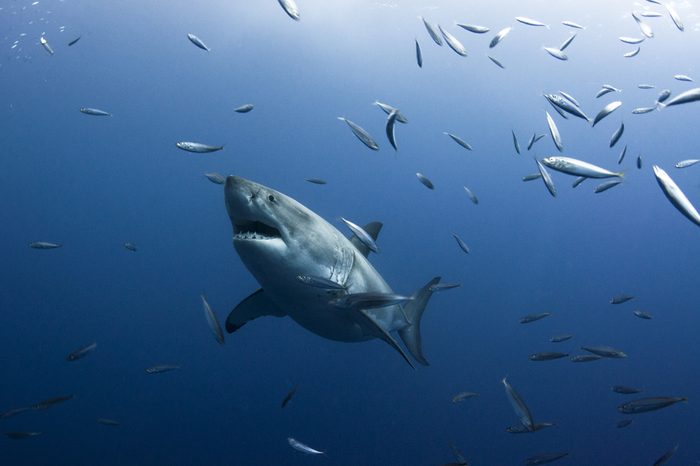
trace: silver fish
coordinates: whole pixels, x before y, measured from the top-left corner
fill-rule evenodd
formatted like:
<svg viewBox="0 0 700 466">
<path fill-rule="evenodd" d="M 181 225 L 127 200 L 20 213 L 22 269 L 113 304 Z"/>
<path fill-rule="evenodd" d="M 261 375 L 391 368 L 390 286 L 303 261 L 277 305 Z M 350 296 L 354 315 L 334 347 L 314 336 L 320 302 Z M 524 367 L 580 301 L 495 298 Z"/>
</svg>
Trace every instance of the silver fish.
<svg viewBox="0 0 700 466">
<path fill-rule="evenodd" d="M 182 367 L 178 365 L 167 364 L 158 365 L 149 367 L 144 370 L 148 374 L 156 374 L 163 373 L 176 370 L 178 370 Z"/>
<path fill-rule="evenodd" d="M 678 75 L 674 75 L 674 79 L 678 80 L 679 81 L 692 82 L 693 80 L 692 78 L 686 75 L 680 74 L 676 74 Z"/>
<path fill-rule="evenodd" d="M 501 42 L 511 30 L 513 28 L 509 27 L 506 27 L 498 32 L 494 38 L 490 41 L 489 48 L 493 48 Z"/>
<path fill-rule="evenodd" d="M 634 57 L 638 55 L 641 49 L 640 47 L 637 47 L 635 50 L 628 52 L 623 55 L 625 58 L 629 58 Z"/>
<path fill-rule="evenodd" d="M 99 109 L 95 108 L 83 107 L 79 109 L 81 113 L 94 116 L 112 116 L 112 114 L 106 111 Z"/>
<path fill-rule="evenodd" d="M 531 181 L 542 178 L 542 175 L 539 173 L 532 173 L 534 174 L 527 175 L 522 177 L 522 181 L 526 182 Z"/>
<path fill-rule="evenodd" d="M 322 289 L 339 291 L 347 289 L 347 286 L 341 284 L 329 279 L 323 277 L 307 275 L 299 274 L 296 278 L 301 282 L 309 286 Z"/>
<path fill-rule="evenodd" d="M 635 298 L 636 297 L 629 295 L 625 294 L 621 294 L 613 297 L 609 302 L 611 304 L 615 305 L 622 304 L 631 300 Z"/>
<path fill-rule="evenodd" d="M 72 46 L 78 42 L 81 38 L 81 36 L 79 36 L 69 42 L 68 45 L 68 46 Z"/>
<path fill-rule="evenodd" d="M 700 226 L 700 215 L 696 209 L 681 190 L 666 172 L 658 166 L 654 164 L 653 169 L 657 182 L 667 198 L 678 211 L 695 224 Z"/>
<path fill-rule="evenodd" d="M 550 422 L 544 422 L 540 423 L 536 422 L 529 428 L 523 425 L 510 426 L 506 428 L 506 432 L 516 434 L 526 433 L 530 433 L 538 431 L 545 428 L 553 426 L 554 424 Z"/>
<path fill-rule="evenodd" d="M 388 115 L 395 111 L 397 113 L 396 117 L 396 121 L 404 124 L 408 122 L 405 116 L 401 113 L 399 109 L 383 102 L 375 101 L 373 105 L 376 105 Z"/>
<path fill-rule="evenodd" d="M 58 396 L 43 400 L 31 406 L 31 410 L 44 410 L 73 399 L 75 395 L 61 395 L 63 396 Z"/>
<path fill-rule="evenodd" d="M 564 52 L 558 48 L 554 47 L 544 47 L 544 50 L 552 56 L 560 60 L 564 61 L 568 60 L 568 57 L 565 52 Z"/>
<path fill-rule="evenodd" d="M 581 176 L 581 177 L 576 178 L 572 184 L 572 188 L 576 188 L 577 187 L 586 180 L 589 178 L 585 177 Z"/>
<path fill-rule="evenodd" d="M 700 100 L 700 88 L 695 88 L 681 93 L 676 96 L 663 105 L 665 107 L 694 102 Z"/>
<path fill-rule="evenodd" d="M 323 179 L 317 178 L 308 178 L 304 180 L 310 183 L 319 185 L 323 185 L 327 184 L 327 181 Z"/>
<path fill-rule="evenodd" d="M 672 20 L 676 26 L 680 31 L 684 31 L 684 26 L 678 14 L 671 4 L 667 2 L 666 1 L 663 5 L 667 10 Z"/>
<path fill-rule="evenodd" d="M 567 93 L 563 91 L 559 91 L 559 94 L 562 96 L 574 105 L 579 108 L 580 108 L 580 104 L 578 102 L 574 97 Z"/>
<path fill-rule="evenodd" d="M 596 116 L 593 121 L 592 124 L 593 127 L 604 118 L 614 111 L 622 105 L 622 101 L 613 101 L 605 106 Z"/>
<path fill-rule="evenodd" d="M 700 159 L 688 159 L 676 163 L 674 168 L 686 168 L 696 164 L 700 162 Z"/>
<path fill-rule="evenodd" d="M 124 248 L 132 252 L 137 252 L 137 248 L 135 244 L 131 242 L 125 242 L 124 244 Z"/>
<path fill-rule="evenodd" d="M 614 92 L 614 90 L 607 88 L 601 88 L 601 90 L 599 90 L 595 97 L 598 98 L 599 98 L 609 93 Z"/>
<path fill-rule="evenodd" d="M 584 355 L 577 355 L 570 357 L 570 361 L 575 363 L 586 362 L 591 362 L 596 361 L 602 359 L 602 357 L 598 355 L 591 354 L 588 354 Z"/>
<path fill-rule="evenodd" d="M 472 392 L 461 392 L 452 397 L 452 403 L 459 403 L 469 398 L 470 398 L 478 396 L 478 393 Z"/>
<path fill-rule="evenodd" d="M 622 419 L 616 423 L 616 427 L 619 428 L 624 428 L 629 426 L 633 421 L 632 419 Z"/>
<path fill-rule="evenodd" d="M 218 173 L 214 172 L 210 173 L 205 173 L 204 176 L 210 181 L 215 184 L 217 184 L 221 185 L 225 183 L 225 177 L 222 175 Z"/>
<path fill-rule="evenodd" d="M 96 420 L 99 424 L 116 427 L 120 425 L 121 424 L 117 421 L 112 419 L 104 418 L 100 418 Z"/>
<path fill-rule="evenodd" d="M 421 16 L 418 17 L 422 20 L 425 27 L 432 40 L 439 46 L 442 46 L 442 40 L 440 36 L 434 26 Z"/>
<path fill-rule="evenodd" d="M 550 132 L 551 137 L 557 149 L 561 152 L 563 149 L 563 147 L 560 134 L 556 125 L 549 113 L 545 111 L 547 122 Z"/>
<path fill-rule="evenodd" d="M 586 122 L 590 121 L 589 117 L 576 105 L 571 102 L 570 100 L 558 95 L 554 94 L 544 94 L 544 97 L 554 106 L 572 115 L 585 120 Z"/>
<path fill-rule="evenodd" d="M 294 20 L 299 21 L 300 19 L 300 15 L 299 10 L 294 0 L 278 0 L 280 4 L 284 10 L 288 15 L 290 17 Z"/>
<path fill-rule="evenodd" d="M 0 414 L 0 420 L 7 418 L 12 417 L 27 411 L 31 410 L 31 407 L 21 407 L 19 408 L 13 408 L 8 410 L 1 413 Z"/>
<path fill-rule="evenodd" d="M 423 64 L 423 60 L 421 48 L 419 43 L 416 38 L 415 40 L 415 49 L 417 65 L 418 65 L 421 69 Z"/>
<path fill-rule="evenodd" d="M 477 197 L 470 189 L 465 186 L 463 187 L 468 196 L 473 204 L 478 204 L 479 202 L 478 198 Z"/>
<path fill-rule="evenodd" d="M 345 224 L 360 241 L 363 244 L 369 249 L 377 254 L 379 251 L 378 246 L 374 240 L 363 228 L 356 224 L 342 217 L 340 218 Z"/>
<path fill-rule="evenodd" d="M 234 109 L 235 112 L 240 113 L 247 113 L 253 110 L 254 106 L 251 104 L 244 104 Z"/>
<path fill-rule="evenodd" d="M 655 86 L 651 84 L 640 83 L 637 87 L 640 89 L 653 89 Z"/>
<path fill-rule="evenodd" d="M 612 387 L 611 386 L 611 390 L 616 393 L 621 394 L 635 394 L 639 393 L 643 391 L 643 389 L 639 388 L 622 385 L 616 385 Z"/>
<path fill-rule="evenodd" d="M 636 310 L 632 313 L 636 316 L 641 319 L 647 320 L 651 320 L 653 317 L 650 313 L 645 311 L 640 310 Z"/>
<path fill-rule="evenodd" d="M 490 28 L 478 25 L 466 24 L 464 24 L 458 23 L 457 26 L 461 27 L 466 30 L 473 33 L 482 34 L 490 31 Z"/>
<path fill-rule="evenodd" d="M 329 301 L 330 304 L 341 309 L 372 309 L 392 306 L 400 304 L 413 300 L 413 298 L 392 293 L 376 292 L 363 292 L 361 293 L 356 293 L 340 296 Z"/>
<path fill-rule="evenodd" d="M 566 113 L 558 106 L 551 100 L 547 97 L 549 95 L 544 95 L 546 99 L 550 104 L 555 111 L 564 119 L 568 119 L 568 117 Z"/>
<path fill-rule="evenodd" d="M 556 189 L 554 185 L 553 181 L 551 177 L 542 164 L 539 160 L 535 159 L 537 165 L 544 183 L 546 187 L 552 196 L 556 198 Z"/>
<path fill-rule="evenodd" d="M 679 447 L 679 444 L 675 444 L 671 449 L 667 451 L 653 463 L 653 466 L 660 466 L 670 460 L 673 455 L 675 454 Z M 679 29 L 683 30 L 683 29 L 679 27 Z M 668 9 L 668 4 L 667 7 Z"/>
<path fill-rule="evenodd" d="M 549 316 L 551 316 L 551 312 L 539 312 L 541 313 L 537 313 L 529 314 L 523 317 L 519 320 L 519 323 L 524 324 L 534 322 L 540 320 Z"/>
<path fill-rule="evenodd" d="M 468 246 L 457 234 L 453 233 L 452 235 L 456 241 L 461 250 L 467 254 L 469 254 L 470 250 Z"/>
<path fill-rule="evenodd" d="M 574 32 L 574 34 L 571 34 L 569 38 L 568 38 L 560 45 L 559 50 L 562 52 L 571 44 L 576 37 L 577 36 Z"/>
<path fill-rule="evenodd" d="M 519 153 L 520 155 L 520 147 L 515 134 L 513 130 L 512 131 L 512 136 L 514 147 L 518 155 Z"/>
<path fill-rule="evenodd" d="M 515 20 L 523 24 L 531 26 L 541 27 L 545 27 L 549 30 L 550 26 L 537 20 L 525 17 L 519 16 L 514 18 L 516 19 Z"/>
<path fill-rule="evenodd" d="M 459 137 L 455 135 L 448 132 L 443 132 L 443 134 L 447 135 L 452 139 L 458 144 L 464 148 L 468 150 L 473 150 L 471 145 Z"/>
<path fill-rule="evenodd" d="M 581 350 L 582 349 L 596 355 L 606 358 L 615 358 L 617 359 L 622 358 L 626 358 L 627 354 L 620 350 L 613 348 L 609 346 L 597 346 L 591 347 L 585 346 L 581 346 Z"/>
<path fill-rule="evenodd" d="M 532 415 L 529 409 L 521 397 L 511 385 L 505 376 L 502 380 L 507 396 L 514 410 L 520 421 L 521 425 L 530 431 L 534 431 L 534 423 Z"/>
<path fill-rule="evenodd" d="M 193 153 L 209 153 L 217 151 L 223 150 L 224 146 L 213 146 L 201 143 L 193 142 L 183 141 L 176 143 L 176 147 L 182 150 Z"/>
<path fill-rule="evenodd" d="M 281 408 L 285 408 L 286 406 L 292 399 L 296 393 L 298 389 L 298 385 L 295 385 L 287 392 L 281 403 Z"/>
<path fill-rule="evenodd" d="M 624 43 L 635 45 L 640 43 L 644 41 L 645 39 L 643 36 L 642 38 L 632 37 L 623 36 L 618 39 Z"/>
<path fill-rule="evenodd" d="M 652 411 L 668 407 L 679 402 L 687 401 L 687 397 L 647 397 L 622 404 L 616 409 L 623 414 L 635 414 Z"/>
<path fill-rule="evenodd" d="M 612 148 L 618 142 L 622 135 L 624 131 L 624 123 L 621 123 L 620 127 L 612 134 L 609 145 Z"/>
<path fill-rule="evenodd" d="M 350 120 L 343 117 L 338 117 L 338 120 L 344 121 L 348 125 L 355 136 L 369 148 L 372 150 L 379 150 L 379 147 L 375 140 L 370 136 L 368 132 L 358 125 Z"/>
<path fill-rule="evenodd" d="M 33 242 L 29 244 L 30 247 L 34 249 L 53 249 L 62 247 L 62 243 L 57 243 L 40 241 L 38 242 Z"/>
<path fill-rule="evenodd" d="M 434 189 L 434 185 L 431 180 L 421 173 L 417 171 L 416 176 L 421 183 L 429 189 L 433 190 Z"/>
<path fill-rule="evenodd" d="M 553 352 L 542 352 L 538 353 L 530 354 L 529 359 L 532 361 L 547 361 L 564 358 L 569 356 L 569 353 Z"/>
<path fill-rule="evenodd" d="M 46 39 L 42 36 L 41 38 L 40 36 L 40 44 L 49 55 L 54 55 L 54 51 L 53 49 Z"/>
<path fill-rule="evenodd" d="M 635 114 L 644 114 L 649 113 L 654 111 L 656 107 L 640 107 L 632 110 L 632 113 Z"/>
<path fill-rule="evenodd" d="M 601 193 L 610 189 L 622 183 L 622 180 L 611 180 L 613 181 L 608 181 L 600 184 L 595 187 L 594 192 L 597 193 Z"/>
<path fill-rule="evenodd" d="M 208 325 L 214 336 L 216 340 L 220 345 L 224 345 L 224 336 L 222 328 L 216 315 L 204 295 L 200 295 L 202 302 L 203 308 Z"/>
<path fill-rule="evenodd" d="M 665 102 L 671 95 L 671 91 L 668 89 L 663 89 L 659 94 L 656 100 L 657 104 Z"/>
<path fill-rule="evenodd" d="M 488 55 L 486 56 L 495 64 L 502 69 L 505 69 L 505 66 L 498 60 Z"/>
<path fill-rule="evenodd" d="M 193 34 L 189 33 L 188 32 L 187 37 L 194 45 L 195 45 L 199 48 L 206 51 L 210 51 L 210 50 L 203 42 L 200 38 Z"/>
<path fill-rule="evenodd" d="M 640 154 L 637 158 L 636 163 L 638 169 L 642 169 L 642 158 Z"/>
<path fill-rule="evenodd" d="M 558 335 L 550 338 L 549 341 L 553 343 L 558 343 L 570 340 L 574 336 L 569 334 L 565 334 L 563 335 Z"/>
<path fill-rule="evenodd" d="M 461 56 L 467 57 L 467 53 L 464 47 L 460 41 L 454 36 L 450 33 L 446 31 L 439 25 L 438 26 L 439 30 L 444 38 L 449 47 L 456 53 Z"/>
<path fill-rule="evenodd" d="M 544 137 L 544 135 L 538 135 L 535 133 L 533 133 L 533 135 L 529 141 L 528 144 L 527 149 L 528 151 L 532 148 L 535 143 Z"/>
<path fill-rule="evenodd" d="M 398 150 L 395 137 L 395 125 L 397 118 L 398 112 L 395 110 L 388 115 L 385 131 L 388 139 L 390 143 L 395 150 Z"/>
<path fill-rule="evenodd" d="M 66 357 L 66 361 L 75 361 L 84 357 L 95 350 L 97 346 L 96 341 L 90 344 L 80 348 L 70 353 Z"/>
<path fill-rule="evenodd" d="M 295 449 L 306 454 L 310 454 L 319 455 L 326 453 L 323 451 L 317 450 L 296 440 L 293 438 L 289 437 L 287 440 L 290 446 Z"/>
<path fill-rule="evenodd" d="M 653 38 L 654 36 L 653 30 L 652 30 L 650 26 L 639 17 L 636 13 L 637 12 L 632 12 L 632 16 L 638 24 L 643 35 L 648 38 Z"/>
<path fill-rule="evenodd" d="M 662 15 L 661 13 L 653 11 L 643 11 L 639 13 L 640 15 L 641 16 L 647 18 L 652 18 L 661 17 Z"/>
<path fill-rule="evenodd" d="M 10 432 L 5 432 L 4 435 L 11 439 L 16 440 L 26 439 L 26 438 L 38 436 L 42 434 L 42 432 L 28 432 L 12 431 Z"/>
<path fill-rule="evenodd" d="M 563 25 L 577 29 L 584 29 L 586 28 L 572 21 L 566 20 L 564 21 L 562 21 L 561 24 Z"/>
<path fill-rule="evenodd" d="M 546 453 L 533 456 L 526 459 L 524 461 L 525 466 L 535 466 L 544 464 L 551 463 L 565 457 L 570 453 L 567 452 L 557 452 L 553 453 Z"/>
</svg>

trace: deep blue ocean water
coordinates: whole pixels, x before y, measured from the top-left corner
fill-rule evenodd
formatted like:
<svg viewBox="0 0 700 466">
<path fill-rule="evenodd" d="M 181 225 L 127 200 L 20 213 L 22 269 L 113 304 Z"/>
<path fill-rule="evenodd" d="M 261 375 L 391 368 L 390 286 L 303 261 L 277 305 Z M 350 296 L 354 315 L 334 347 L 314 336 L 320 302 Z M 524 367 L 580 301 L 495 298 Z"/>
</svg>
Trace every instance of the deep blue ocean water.
<svg viewBox="0 0 700 466">
<path fill-rule="evenodd" d="M 699 230 L 667 202 L 653 177 L 652 163 L 664 167 L 693 202 L 700 204 L 700 168 L 674 169 L 675 161 L 698 157 L 699 103 L 633 116 L 632 108 L 652 105 L 661 88 L 678 93 L 696 85 L 672 79 L 676 73 L 699 78 L 700 11 L 694 2 L 673 2 L 686 26 L 680 33 L 661 6 L 639 1 L 382 2 L 298 0 L 302 21 L 292 21 L 275 0 L 245 2 L 4 0 L 0 5 L 1 251 L 0 284 L 1 411 L 72 393 L 76 398 L 61 405 L 0 420 L 0 431 L 40 431 L 43 435 L 23 440 L 0 439 L 2 464 L 15 465 L 297 465 L 436 465 L 454 461 L 448 444 L 454 441 L 473 465 L 515 465 L 540 452 L 569 451 L 559 465 L 649 465 L 676 443 L 681 446 L 669 464 L 688 465 L 698 462 L 699 398 Z M 258 286 L 234 251 L 221 188 L 202 176 L 213 171 L 247 177 L 294 197 L 344 231 L 341 215 L 360 224 L 381 220 L 380 253 L 370 259 L 396 292 L 410 294 L 435 275 L 463 286 L 433 296 L 422 323 L 423 346 L 431 366 L 412 369 L 382 341 L 346 344 L 321 339 L 288 319 L 256 319 L 218 346 L 205 322 L 199 295 L 205 293 L 220 319 Z M 571 190 L 572 177 L 552 172 L 559 194 L 552 199 L 539 179 L 525 184 L 520 178 L 537 170 L 533 158 L 557 154 L 546 127 L 545 110 L 552 114 L 563 137 L 564 154 L 614 169 L 622 146 L 628 145 L 623 185 L 594 195 L 595 180 Z M 636 417 L 632 425 L 618 430 L 616 406 L 633 398 L 611 392 L 615 383 L 644 387 L 643 395 L 688 396 L 689 402 Z M 590 117 L 613 99 L 624 105 L 592 129 L 582 120 L 558 117 L 541 95 L 562 90 L 574 95 Z M 581 345 L 612 345 L 630 357 L 582 364 L 528 361 L 531 352 L 559 350 L 579 354 Z M 506 374 L 539 421 L 556 422 L 556 427 L 516 436 L 504 430 L 518 421 L 500 383 Z M 636 47 L 619 42 L 618 36 L 642 36 L 630 12 L 656 10 L 664 16 L 645 19 L 656 33 L 633 59 L 622 56 Z M 469 52 L 466 58 L 431 42 L 419 15 L 455 34 Z M 385 115 L 373 103 L 376 99 L 399 107 L 410 122 L 396 127 L 398 151 L 393 151 L 384 135 Z M 344 116 L 367 128 L 381 148 L 373 153 L 336 117 Z M 182 152 L 173 144 L 185 140 L 226 145 L 222 152 L 201 155 Z M 288 447 L 287 436 L 328 452 L 326 457 L 309 457 Z M 566 63 L 549 56 L 541 47 L 560 45 L 574 31 Z M 79 362 L 64 361 L 68 353 L 95 340 L 98 348 Z M 181 364 L 180 371 L 148 376 L 143 369 L 161 363 Z M 493 30 L 481 37 L 458 28 L 454 22 L 483 24 Z M 545 310 L 553 316 L 526 326 L 518 322 L 523 315 Z M 30 241 L 59 241 L 64 247 L 49 251 L 29 249 Z M 509 25 L 514 30 L 493 50 L 487 45 L 495 32 Z M 528 16 L 552 25 L 549 30 L 516 23 L 515 16 Z M 80 114 L 80 107 L 98 107 L 114 114 L 109 119 Z M 619 144 L 610 150 L 608 140 L 622 120 L 627 128 Z M 468 153 L 442 133 L 454 132 L 475 147 Z M 199 50 L 187 40 L 187 33 L 197 34 L 212 50 Z M 455 406 L 452 395 L 473 390 L 480 395 Z M 615 307 L 607 302 L 621 292 L 637 299 Z M 423 172 L 436 186 L 432 192 L 416 181 L 415 172 Z M 529 152 L 524 149 L 533 132 L 547 135 Z M 297 383 L 299 392 L 283 410 L 281 398 Z M 423 69 L 415 65 L 414 38 L 423 49 Z M 570 332 L 575 338 L 555 346 L 549 337 Z M 465 256 L 451 235 L 456 232 L 472 249 Z M 603 83 L 623 90 L 595 99 Z M 56 52 L 50 57 L 38 43 L 43 33 Z M 473 206 L 462 189 L 466 184 L 481 201 Z M 97 417 L 119 420 L 117 428 L 95 423 Z M 248 115 L 232 111 L 246 102 L 256 106 Z M 646 322 L 631 313 L 639 308 L 655 316 Z M 559 22 L 576 21 L 587 28 L 576 32 Z M 522 154 L 514 152 L 510 130 L 518 136 Z M 328 180 L 323 187 L 303 181 L 311 176 Z M 488 60 L 487 52 L 506 65 L 502 70 Z M 139 247 L 135 254 L 122 247 L 127 240 Z M 637 89 L 639 83 L 655 84 L 654 90 Z"/>
</svg>

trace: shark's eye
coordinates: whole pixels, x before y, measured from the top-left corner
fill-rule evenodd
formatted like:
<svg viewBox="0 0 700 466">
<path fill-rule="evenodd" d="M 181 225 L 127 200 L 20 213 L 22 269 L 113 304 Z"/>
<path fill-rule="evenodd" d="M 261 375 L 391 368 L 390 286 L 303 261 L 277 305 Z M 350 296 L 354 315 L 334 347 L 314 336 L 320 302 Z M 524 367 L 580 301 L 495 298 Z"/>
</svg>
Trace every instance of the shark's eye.
<svg viewBox="0 0 700 466">
<path fill-rule="evenodd" d="M 275 198 L 273 194 L 272 196 L 271 193 L 268 197 L 268 200 L 271 202 L 275 202 Z"/>
</svg>

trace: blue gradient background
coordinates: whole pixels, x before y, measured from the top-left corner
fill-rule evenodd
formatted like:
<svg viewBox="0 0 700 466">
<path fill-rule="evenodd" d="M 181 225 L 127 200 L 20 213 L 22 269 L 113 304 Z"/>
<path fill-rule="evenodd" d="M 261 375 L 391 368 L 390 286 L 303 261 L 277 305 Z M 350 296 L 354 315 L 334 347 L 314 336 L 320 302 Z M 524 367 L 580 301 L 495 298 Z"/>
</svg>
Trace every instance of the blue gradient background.
<svg viewBox="0 0 700 466">
<path fill-rule="evenodd" d="M 49 1 L 7 0 L 0 11 L 0 128 L 0 210 L 1 410 L 28 405 L 52 396 L 73 393 L 76 399 L 52 409 L 0 420 L 0 431 L 42 431 L 41 437 L 18 441 L 1 437 L 3 465 L 369 464 L 434 465 L 453 460 L 448 444 L 453 440 L 475 466 L 517 464 L 537 452 L 570 451 L 561 464 L 648 465 L 677 442 L 681 447 L 669 464 L 691 464 L 698 459 L 698 326 L 700 246 L 698 229 L 669 205 L 654 180 L 651 164 L 663 166 L 693 202 L 700 203 L 699 169 L 674 170 L 675 161 L 698 156 L 699 103 L 633 116 L 631 108 L 651 105 L 663 87 L 677 93 L 694 85 L 673 80 L 677 73 L 698 77 L 699 8 L 675 2 L 687 29 L 681 34 L 660 6 L 625 1 L 395 2 L 298 0 L 302 21 L 292 21 L 275 1 Z M 321 339 L 287 319 L 259 319 L 217 346 L 207 327 L 198 295 L 205 293 L 220 318 L 258 286 L 235 254 L 221 188 L 202 176 L 210 171 L 244 176 L 288 193 L 341 228 L 340 215 L 362 224 L 376 219 L 385 223 L 373 263 L 397 292 L 410 293 L 436 274 L 463 287 L 433 296 L 421 326 L 430 367 L 412 370 L 385 343 L 342 344 Z M 593 194 L 594 181 L 571 190 L 571 178 L 553 173 L 560 195 L 552 200 L 540 181 L 522 183 L 521 177 L 536 170 L 532 157 L 555 153 L 549 134 L 529 152 L 523 151 L 532 132 L 546 133 L 543 92 L 572 93 L 591 117 L 609 101 L 621 99 L 624 106 L 592 129 L 581 120 L 556 118 L 567 154 L 613 169 L 623 144 L 629 145 L 623 185 L 602 194 Z M 617 430 L 617 405 L 629 399 L 611 392 L 613 384 L 639 385 L 647 395 L 687 395 L 690 402 L 637 417 L 631 427 Z M 630 358 L 582 364 L 528 361 L 529 353 L 599 344 L 620 347 Z M 517 422 L 499 381 L 506 374 L 539 420 L 558 424 L 536 434 L 510 435 L 504 429 Z M 641 35 L 629 12 L 643 8 L 663 12 L 665 17 L 646 19 L 657 34 L 634 59 L 621 57 L 632 48 L 616 37 Z M 465 59 L 431 41 L 417 15 L 440 24 L 462 41 L 470 55 Z M 395 154 L 384 136 L 385 115 L 371 103 L 376 99 L 398 106 L 410 121 L 396 128 L 399 150 Z M 559 23 L 568 19 L 586 25 L 568 49 L 567 63 L 548 57 L 541 46 L 559 46 L 573 31 Z M 337 117 L 343 115 L 366 128 L 382 146 L 375 154 L 359 142 Z M 187 154 L 173 145 L 181 139 L 226 145 L 224 151 L 206 155 Z M 328 452 L 325 458 L 308 457 L 289 448 L 287 436 Z M 79 362 L 66 363 L 66 353 L 95 340 L 98 350 Z M 146 376 L 144 368 L 159 363 L 180 363 L 182 371 Z M 492 32 L 479 37 L 454 26 L 454 21 L 491 26 Z M 63 249 L 42 252 L 26 247 L 30 241 L 61 241 Z M 527 326 L 517 323 L 522 315 L 547 310 L 553 316 Z M 515 23 L 514 16 L 530 16 L 552 25 L 550 30 Z M 78 112 L 83 105 L 112 111 L 112 118 L 89 117 Z M 506 25 L 514 29 L 495 49 L 487 49 L 492 35 Z M 627 127 L 621 143 L 610 150 L 607 141 L 622 120 Z M 445 130 L 461 136 L 475 147 L 468 153 L 442 134 Z M 609 298 L 624 291 L 638 298 L 621 306 L 608 305 Z M 453 406 L 450 397 L 465 389 L 481 396 Z M 212 49 L 208 54 L 188 42 L 186 33 L 195 33 Z M 604 82 L 624 90 L 598 99 L 593 97 Z M 418 170 L 434 181 L 435 191 L 426 190 L 414 177 Z M 547 338 L 560 333 L 576 334 L 571 341 L 554 346 Z M 281 410 L 281 397 L 298 382 L 298 395 Z M 473 252 L 464 256 L 450 234 L 463 237 Z M 43 32 L 57 53 L 47 56 L 38 43 Z M 653 312 L 654 320 L 644 322 L 631 314 L 636 308 Z M 414 39 L 423 47 L 424 67 L 415 64 Z M 466 184 L 481 198 L 472 206 L 462 189 Z M 116 429 L 95 423 L 99 416 L 119 420 Z M 510 130 L 517 133 L 523 153 L 515 155 Z M 249 115 L 232 112 L 246 102 L 256 106 Z M 324 187 L 303 181 L 312 176 L 329 180 Z M 489 62 L 486 52 L 502 61 L 505 71 Z M 123 249 L 125 240 L 137 244 L 137 254 Z M 636 89 L 642 81 L 657 85 L 655 90 Z M 641 152 L 644 169 L 633 166 Z"/>
</svg>

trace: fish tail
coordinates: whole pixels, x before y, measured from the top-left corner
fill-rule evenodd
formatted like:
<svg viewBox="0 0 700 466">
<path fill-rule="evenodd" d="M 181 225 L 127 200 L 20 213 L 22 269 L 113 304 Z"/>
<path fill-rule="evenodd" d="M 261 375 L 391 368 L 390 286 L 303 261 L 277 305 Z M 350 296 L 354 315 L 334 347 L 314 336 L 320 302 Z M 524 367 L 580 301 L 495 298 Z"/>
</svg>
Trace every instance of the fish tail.
<svg viewBox="0 0 700 466">
<path fill-rule="evenodd" d="M 423 355 L 422 346 L 422 342 L 420 330 L 420 322 L 427 304 L 432 294 L 431 287 L 438 283 L 442 277 L 435 277 L 420 289 L 414 293 L 411 300 L 406 303 L 403 309 L 410 324 L 398 332 L 406 347 L 414 358 L 420 363 L 424 365 L 430 365 Z"/>
</svg>

